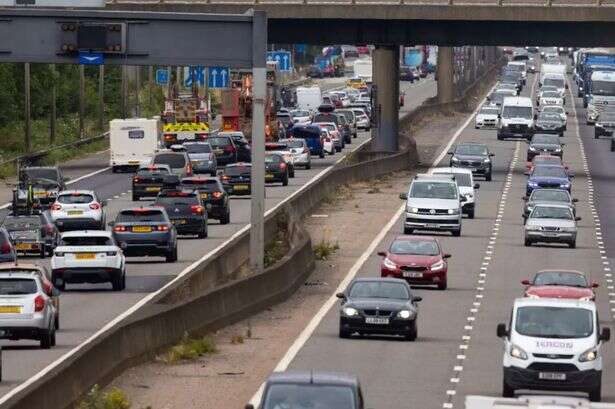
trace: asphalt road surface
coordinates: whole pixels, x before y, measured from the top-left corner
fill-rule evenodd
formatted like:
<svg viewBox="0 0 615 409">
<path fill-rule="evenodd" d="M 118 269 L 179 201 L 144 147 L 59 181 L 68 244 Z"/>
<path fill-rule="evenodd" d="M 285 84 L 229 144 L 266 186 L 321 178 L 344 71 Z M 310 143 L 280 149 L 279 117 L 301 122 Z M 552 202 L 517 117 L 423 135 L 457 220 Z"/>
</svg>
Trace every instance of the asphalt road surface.
<svg viewBox="0 0 615 409">
<path fill-rule="evenodd" d="M 148 293 L 157 290 L 188 266 L 219 245 L 249 222 L 250 214 L 250 198 L 233 198 L 231 202 L 231 223 L 225 226 L 219 225 L 217 221 L 210 222 L 208 238 L 201 240 L 188 238 L 180 239 L 178 263 L 166 264 L 162 258 L 129 258 L 127 264 L 127 289 L 121 292 L 112 292 L 109 284 L 89 285 L 67 285 L 67 291 L 61 295 L 61 329 L 57 334 L 57 346 L 49 350 L 40 349 L 37 341 L 2 341 L 4 371 L 0 391 L 1 396 L 51 363 L 76 346 L 117 316 L 132 306 Z M 66 170 L 65 174 L 73 179 L 69 189 L 94 189 L 101 199 L 108 199 L 107 220 L 112 221 L 120 209 L 134 205 L 130 198 L 131 175 L 127 173 L 114 174 L 108 168 L 108 152 L 101 155 L 74 162 L 74 166 Z M 311 170 L 297 169 L 295 178 L 291 179 L 288 186 L 267 185 L 266 204 L 267 210 L 281 201 L 368 138 L 370 133 L 361 132 L 351 145 L 347 145 L 343 153 L 321 159 L 313 157 Z M 431 77 L 412 84 L 402 82 L 401 89 L 406 91 L 406 104 L 402 109 L 401 116 L 435 94 L 436 84 Z M 32 257 L 31 262 L 42 262 L 49 266 L 49 259 L 41 260 Z M 332 88 L 330 79 L 322 88 Z M 6 210 L 0 210 L 0 219 L 6 214 Z M 0 189 L 0 198 L 7 194 Z M 98 172 L 90 177 L 83 177 L 93 172 Z M 149 202 L 144 200 L 144 206 Z"/>
<path fill-rule="evenodd" d="M 348 340 L 338 338 L 338 303 L 326 313 L 314 331 L 296 355 L 287 354 L 288 365 L 282 360 L 281 365 L 293 369 L 317 369 L 341 371 L 356 374 L 362 382 L 366 399 L 366 407 L 383 409 L 414 408 L 463 408 L 463 398 L 468 394 L 502 396 L 502 341 L 496 337 L 496 324 L 508 321 L 513 301 L 522 294 L 521 280 L 544 268 L 564 268 L 585 271 L 600 284 L 597 300 L 603 325 L 612 326 L 612 317 L 609 307 L 610 294 L 614 295 L 610 270 L 613 237 L 615 230 L 611 209 L 615 207 L 615 189 L 610 182 L 615 176 L 607 140 L 594 141 L 592 128 L 586 126 L 579 100 L 570 96 L 567 100 L 569 112 L 568 130 L 565 134 L 564 161 L 576 175 L 573 184 L 573 196 L 579 199 L 577 211 L 581 218 L 576 249 L 555 245 L 524 247 L 522 213 L 526 177 L 523 173 L 527 146 L 523 141 L 496 141 L 496 130 L 475 130 L 472 121 L 459 134 L 458 142 L 473 141 L 487 143 L 496 156 L 492 183 L 480 180 L 476 220 L 464 219 L 462 237 L 455 238 L 446 233 L 438 236 L 446 252 L 451 253 L 447 291 L 417 288 L 416 294 L 422 296 L 418 325 L 419 337 L 415 343 L 384 337 L 355 338 Z M 380 257 L 375 252 L 387 248 L 395 236 L 402 233 L 402 218 L 399 218 L 359 269 L 357 277 L 379 276 Z M 604 349 L 603 401 L 615 401 L 615 390 L 608 386 L 615 384 L 615 353 L 608 343 Z M 530 75 L 522 95 L 529 95 L 537 76 Z M 598 213 L 594 219 L 592 199 L 596 201 Z M 446 157 L 438 165 L 449 166 Z M 588 175 L 585 170 L 585 161 L 590 163 Z M 586 148 L 585 155 L 581 147 L 581 141 Z"/>
</svg>

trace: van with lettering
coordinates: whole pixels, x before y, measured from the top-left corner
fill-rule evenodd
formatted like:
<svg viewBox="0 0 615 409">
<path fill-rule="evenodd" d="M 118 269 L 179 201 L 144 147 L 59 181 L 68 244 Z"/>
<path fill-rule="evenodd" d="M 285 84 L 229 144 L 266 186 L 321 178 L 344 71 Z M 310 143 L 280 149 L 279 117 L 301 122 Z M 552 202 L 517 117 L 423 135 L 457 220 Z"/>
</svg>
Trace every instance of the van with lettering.
<svg viewBox="0 0 615 409">
<path fill-rule="evenodd" d="M 110 166 L 114 173 L 127 168 L 137 169 L 141 166 L 150 164 L 155 152 L 159 147 L 159 134 L 160 125 L 158 119 L 154 119 L 134 118 L 136 119 L 115 119 L 110 121 L 109 135 L 110 145 Z"/>
<path fill-rule="evenodd" d="M 601 328 L 595 302 L 569 299 L 519 298 L 515 300 L 508 326 L 502 323 L 497 326 L 497 335 L 504 340 L 503 367 L 503 397 L 513 397 L 516 391 L 531 390 L 587 393 L 590 401 L 601 401 L 601 393 L 603 358 L 601 350 L 604 342 L 610 340 L 610 328 Z"/>
</svg>

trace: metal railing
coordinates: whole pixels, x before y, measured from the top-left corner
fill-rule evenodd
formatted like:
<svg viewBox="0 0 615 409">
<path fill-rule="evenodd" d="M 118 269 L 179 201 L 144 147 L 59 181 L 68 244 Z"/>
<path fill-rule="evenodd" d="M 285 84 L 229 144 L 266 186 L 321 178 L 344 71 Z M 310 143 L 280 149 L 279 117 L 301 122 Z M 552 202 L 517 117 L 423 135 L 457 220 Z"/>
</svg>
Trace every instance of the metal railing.
<svg viewBox="0 0 615 409">
<path fill-rule="evenodd" d="M 123 0 L 107 0 L 107 4 L 114 5 L 129 4 L 134 5 L 138 4 L 149 5 L 238 5 L 306 5 L 387 5 L 460 6 L 490 6 L 545 7 L 588 7 L 615 6 L 615 0 L 235 0 Z"/>
</svg>

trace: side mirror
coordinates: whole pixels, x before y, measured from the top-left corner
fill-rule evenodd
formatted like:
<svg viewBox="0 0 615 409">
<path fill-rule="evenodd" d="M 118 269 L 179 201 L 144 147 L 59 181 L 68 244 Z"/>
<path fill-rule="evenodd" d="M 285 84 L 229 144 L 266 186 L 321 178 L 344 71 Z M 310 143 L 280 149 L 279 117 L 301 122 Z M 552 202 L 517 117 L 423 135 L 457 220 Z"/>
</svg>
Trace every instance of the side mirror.
<svg viewBox="0 0 615 409">
<path fill-rule="evenodd" d="M 501 114 L 498 114 L 497 117 L 499 119 L 501 119 Z"/>
<path fill-rule="evenodd" d="M 386 252 L 382 251 L 377 252 L 377 255 L 380 256 L 384 257 L 386 256 Z"/>
<path fill-rule="evenodd" d="M 399 196 L 400 199 L 403 200 L 407 200 L 407 193 L 401 193 Z"/>
<path fill-rule="evenodd" d="M 528 196 L 524 196 L 523 195 L 522 200 L 527 201 L 529 200 L 529 197 Z"/>
<path fill-rule="evenodd" d="M 413 296 L 412 298 L 412 302 L 420 302 L 422 301 L 422 297 L 420 296 Z"/>
<path fill-rule="evenodd" d="M 442 258 L 444 259 L 448 259 L 452 257 L 452 255 L 447 253 L 443 254 Z"/>
<path fill-rule="evenodd" d="M 526 279 L 525 279 L 521 281 L 521 284 L 524 285 L 528 286 L 531 285 L 530 281 Z"/>
<path fill-rule="evenodd" d="M 495 154 L 493 153 L 489 153 L 489 157 L 495 157 Z"/>
<path fill-rule="evenodd" d="M 566 146 L 566 143 L 561 143 L 562 148 L 564 146 Z"/>
<path fill-rule="evenodd" d="M 448 151 L 447 154 L 450 155 L 454 155 L 454 152 L 452 151 Z"/>
<path fill-rule="evenodd" d="M 115 222 L 113 221 L 111 221 L 107 223 L 109 227 L 113 227 L 115 224 Z"/>
<path fill-rule="evenodd" d="M 575 219 L 575 221 L 580 221 L 583 219 L 579 216 L 576 216 Z"/>
<path fill-rule="evenodd" d="M 102 200 L 101 202 L 101 206 L 103 207 L 107 206 L 108 203 L 107 200 Z"/>
<path fill-rule="evenodd" d="M 610 328 L 606 327 L 608 328 L 603 328 L 601 333 L 600 336 L 600 340 L 603 341 L 607 342 L 609 341 L 611 337 L 611 333 Z"/>
<path fill-rule="evenodd" d="M 568 115 L 569 115 L 569 111 L 565 111 L 565 114 Z"/>
<path fill-rule="evenodd" d="M 502 323 L 501 323 L 497 325 L 497 335 L 499 338 L 503 338 L 508 336 L 508 331 L 506 328 L 506 324 Z"/>
<path fill-rule="evenodd" d="M 248 404 L 245 405 L 245 409 L 254 409 L 254 405 L 248 403 Z"/>
<path fill-rule="evenodd" d="M 50 296 L 53 297 L 57 297 L 61 295 L 61 292 L 56 287 L 52 287 Z"/>
<path fill-rule="evenodd" d="M 536 120 L 538 119 L 538 115 L 536 114 L 535 113 L 533 119 Z"/>
<path fill-rule="evenodd" d="M 475 183 L 474 185 L 474 189 L 479 189 L 480 188 L 480 184 L 479 183 Z"/>
<path fill-rule="evenodd" d="M 573 198 L 572 201 L 574 203 L 576 203 L 580 200 L 577 198 Z"/>
<path fill-rule="evenodd" d="M 63 176 L 63 181 L 66 182 L 70 181 L 72 179 L 69 177 L 65 176 L 64 178 Z"/>
<path fill-rule="evenodd" d="M 347 298 L 345 294 L 343 293 L 338 293 L 337 292 L 336 297 L 340 299 L 345 299 Z"/>
<path fill-rule="evenodd" d="M 600 286 L 599 283 L 593 282 L 591 286 L 593 288 L 598 288 Z"/>
<path fill-rule="evenodd" d="M 460 203 L 464 203 L 467 202 L 467 198 L 464 196 L 460 196 L 459 199 Z"/>
</svg>

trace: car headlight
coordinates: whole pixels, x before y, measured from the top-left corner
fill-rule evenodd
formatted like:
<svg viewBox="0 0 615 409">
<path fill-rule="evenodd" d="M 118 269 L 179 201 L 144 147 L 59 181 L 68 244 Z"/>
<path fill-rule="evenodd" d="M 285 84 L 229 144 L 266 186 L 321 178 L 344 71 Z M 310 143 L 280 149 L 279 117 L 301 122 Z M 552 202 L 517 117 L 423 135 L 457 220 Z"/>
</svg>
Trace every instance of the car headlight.
<svg viewBox="0 0 615 409">
<path fill-rule="evenodd" d="M 419 211 L 419 209 L 415 207 L 413 207 L 409 209 L 409 212 L 412 213 L 418 213 Z"/>
<path fill-rule="evenodd" d="M 442 260 L 439 261 L 431 265 L 430 269 L 433 271 L 438 271 L 443 269 L 444 267 L 444 261 Z"/>
<path fill-rule="evenodd" d="M 570 187 L 570 183 L 568 182 L 564 182 L 566 183 L 562 183 L 561 182 L 560 187 L 565 188 L 566 188 L 566 189 Z"/>
<path fill-rule="evenodd" d="M 598 356 L 598 352 L 596 348 L 594 347 L 593 347 L 583 353 L 579 356 L 579 362 L 590 362 L 596 360 Z"/>
<path fill-rule="evenodd" d="M 350 307 L 346 307 L 342 309 L 343 314 L 350 317 L 358 315 L 358 311 L 354 308 Z"/>
<path fill-rule="evenodd" d="M 386 257 L 383 261 L 383 264 L 385 268 L 396 270 L 398 265 L 391 260 L 387 258 Z"/>
<path fill-rule="evenodd" d="M 528 357 L 526 352 L 522 349 L 516 345 L 512 344 L 510 348 L 510 355 L 515 358 L 523 360 L 527 360 Z"/>
<path fill-rule="evenodd" d="M 538 185 L 538 183 L 534 181 L 528 181 L 528 186 L 533 187 L 537 187 Z"/>
<path fill-rule="evenodd" d="M 455 157 L 453 157 L 451 158 L 452 162 L 459 162 L 459 159 Z"/>
<path fill-rule="evenodd" d="M 488 158 L 484 158 L 483 161 L 483 163 L 489 163 L 490 161 L 490 159 Z"/>
<path fill-rule="evenodd" d="M 459 209 L 448 209 L 448 214 L 451 215 L 455 214 L 459 214 Z"/>
<path fill-rule="evenodd" d="M 557 148 L 553 151 L 557 152 L 561 152 L 563 150 L 561 148 Z"/>
<path fill-rule="evenodd" d="M 526 225 L 526 230 L 531 231 L 536 231 L 540 230 L 540 226 L 536 225 Z"/>
<path fill-rule="evenodd" d="M 474 195 L 473 197 L 473 194 L 469 193 L 464 196 L 468 199 L 473 199 Z"/>
<path fill-rule="evenodd" d="M 399 318 L 406 319 L 410 319 L 415 317 L 415 313 L 414 311 L 406 310 L 402 310 L 398 312 L 397 317 Z"/>
</svg>

